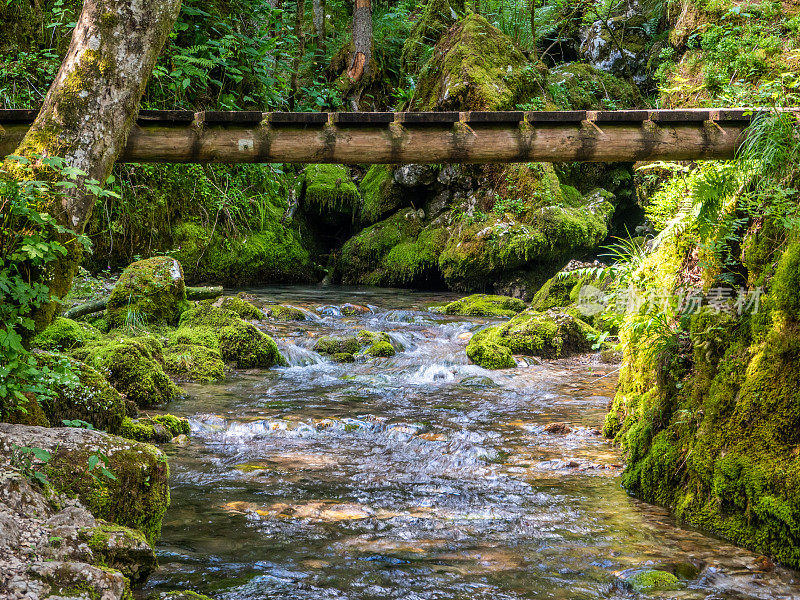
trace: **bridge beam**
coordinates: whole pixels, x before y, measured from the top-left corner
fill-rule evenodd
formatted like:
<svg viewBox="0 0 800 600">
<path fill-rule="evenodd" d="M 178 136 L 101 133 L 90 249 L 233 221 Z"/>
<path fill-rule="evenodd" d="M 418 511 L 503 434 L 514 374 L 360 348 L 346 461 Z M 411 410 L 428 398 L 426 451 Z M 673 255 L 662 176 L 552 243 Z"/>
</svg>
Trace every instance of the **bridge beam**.
<svg viewBox="0 0 800 600">
<path fill-rule="evenodd" d="M 464 113 L 195 113 L 180 111 L 143 111 L 131 132 L 120 162 L 209 163 L 336 163 L 351 164 L 557 162 L 623 162 L 668 160 L 729 159 L 735 155 L 754 112 L 743 109 L 722 110 L 636 111 L 599 111 Z M 28 128 L 32 111 L 0 111 L 0 157 L 12 153 Z"/>
</svg>

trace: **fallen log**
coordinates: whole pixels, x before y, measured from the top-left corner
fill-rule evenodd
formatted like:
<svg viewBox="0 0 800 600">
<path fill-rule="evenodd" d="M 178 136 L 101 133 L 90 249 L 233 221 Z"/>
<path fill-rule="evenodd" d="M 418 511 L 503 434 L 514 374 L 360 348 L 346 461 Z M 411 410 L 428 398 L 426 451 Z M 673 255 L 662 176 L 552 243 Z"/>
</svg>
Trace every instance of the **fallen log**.
<svg viewBox="0 0 800 600">
<path fill-rule="evenodd" d="M 105 310 L 109 300 L 109 296 L 100 299 L 72 307 L 64 313 L 64 317 L 73 319 Z M 217 298 L 222 295 L 224 289 L 220 286 L 196 287 L 190 287 L 186 286 L 186 295 L 188 300 L 201 300 Z"/>
</svg>

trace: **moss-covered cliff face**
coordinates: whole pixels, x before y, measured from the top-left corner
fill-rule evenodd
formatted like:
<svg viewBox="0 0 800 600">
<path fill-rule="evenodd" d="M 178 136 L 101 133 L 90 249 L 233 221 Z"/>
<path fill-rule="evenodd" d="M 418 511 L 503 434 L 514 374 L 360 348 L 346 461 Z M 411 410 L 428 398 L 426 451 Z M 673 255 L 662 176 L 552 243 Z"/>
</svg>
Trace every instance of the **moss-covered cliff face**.
<svg viewBox="0 0 800 600">
<path fill-rule="evenodd" d="M 628 452 L 628 463 L 622 484 L 640 498 L 672 508 L 678 518 L 772 557 L 795 568 L 800 567 L 800 462 L 797 455 L 800 432 L 799 362 L 800 332 L 796 302 L 796 282 L 799 275 L 796 244 L 783 251 L 770 293 L 762 299 L 760 312 L 741 318 L 706 307 L 660 344 L 658 351 L 646 350 L 655 340 L 628 327 L 624 331 L 628 348 L 615 401 L 606 421 L 605 433 L 616 438 Z M 784 294 L 789 285 L 792 295 Z"/>
</svg>

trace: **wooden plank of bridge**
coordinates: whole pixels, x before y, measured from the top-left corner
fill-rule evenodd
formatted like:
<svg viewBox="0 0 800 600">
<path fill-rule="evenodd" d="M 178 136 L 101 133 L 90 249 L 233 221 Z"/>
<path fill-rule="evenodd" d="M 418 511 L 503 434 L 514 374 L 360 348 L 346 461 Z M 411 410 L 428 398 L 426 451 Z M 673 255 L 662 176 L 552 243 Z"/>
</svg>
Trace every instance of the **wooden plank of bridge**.
<svg viewBox="0 0 800 600">
<path fill-rule="evenodd" d="M 239 112 L 141 111 L 121 160 L 129 162 L 200 162 L 223 163 L 255 162 L 336 163 L 460 163 L 594 161 L 602 162 L 652 160 L 728 159 L 734 156 L 747 126 L 759 111 L 748 108 L 600 111 L 541 111 L 410 113 L 294 113 L 246 111 Z M 35 117 L 35 111 L 5 110 L 0 111 L 0 156 L 13 152 Z M 459 122 L 467 124 L 467 128 L 455 126 Z"/>
</svg>

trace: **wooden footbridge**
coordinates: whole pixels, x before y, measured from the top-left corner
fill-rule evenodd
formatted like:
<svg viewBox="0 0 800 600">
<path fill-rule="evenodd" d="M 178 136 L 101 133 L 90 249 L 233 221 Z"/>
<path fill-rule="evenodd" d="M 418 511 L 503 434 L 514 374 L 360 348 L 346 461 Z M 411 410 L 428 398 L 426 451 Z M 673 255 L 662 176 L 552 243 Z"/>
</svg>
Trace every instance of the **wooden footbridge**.
<svg viewBox="0 0 800 600">
<path fill-rule="evenodd" d="M 732 159 L 744 138 L 745 131 L 759 109 L 728 108 L 720 109 L 581 111 L 439 112 L 340 112 L 336 113 L 141 111 L 120 160 L 126 162 L 205 163 L 332 163 L 355 164 L 552 162 L 576 161 L 595 162 L 714 159 Z M 35 118 L 36 110 L 0 110 L 0 157 L 12 153 Z"/>
</svg>

